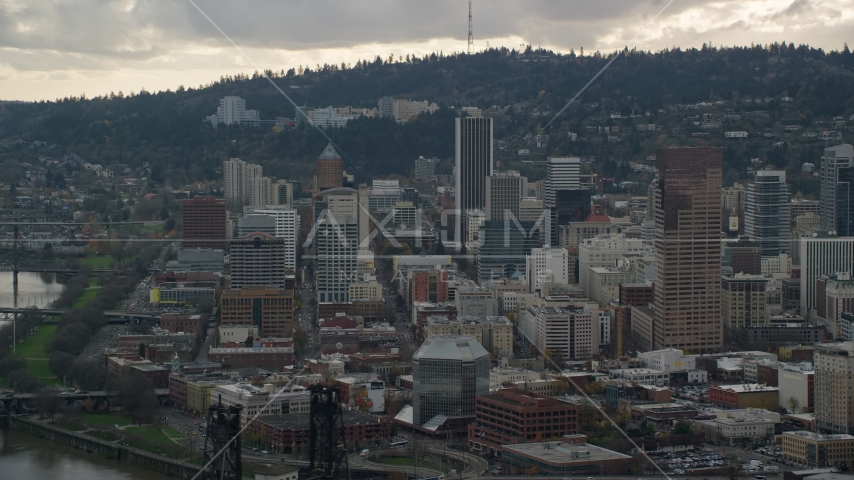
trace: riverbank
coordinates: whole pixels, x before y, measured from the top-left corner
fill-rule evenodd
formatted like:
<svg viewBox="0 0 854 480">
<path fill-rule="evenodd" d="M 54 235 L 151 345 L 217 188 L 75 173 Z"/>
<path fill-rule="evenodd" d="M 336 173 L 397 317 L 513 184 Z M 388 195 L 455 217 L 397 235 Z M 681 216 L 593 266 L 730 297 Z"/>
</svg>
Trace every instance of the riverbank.
<svg viewBox="0 0 854 480">
<path fill-rule="evenodd" d="M 164 480 L 162 473 L 115 459 L 109 459 L 94 453 L 89 454 L 82 450 L 10 428 L 0 428 L 0 470 L 2 478 L 17 479 L 103 480 Z"/>
<path fill-rule="evenodd" d="M 191 478 L 198 472 L 199 466 L 195 464 L 155 454 L 127 445 L 118 442 L 105 440 L 82 432 L 76 432 L 53 425 L 20 417 L 10 417 L 9 422 L 9 427 L 41 438 L 73 447 L 89 453 L 97 454 L 105 459 L 118 461 L 164 473 L 169 476 L 174 476 L 182 478 Z"/>
</svg>

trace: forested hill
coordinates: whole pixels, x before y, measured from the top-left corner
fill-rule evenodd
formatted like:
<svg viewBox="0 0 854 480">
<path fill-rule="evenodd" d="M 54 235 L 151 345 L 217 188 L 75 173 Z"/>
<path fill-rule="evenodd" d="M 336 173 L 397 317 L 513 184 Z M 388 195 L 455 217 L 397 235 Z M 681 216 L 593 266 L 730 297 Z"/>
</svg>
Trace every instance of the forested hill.
<svg viewBox="0 0 854 480">
<path fill-rule="evenodd" d="M 643 162 L 658 146 L 702 143 L 726 145 L 727 180 L 731 182 L 746 174 L 752 157 L 771 165 L 796 171 L 804 161 L 817 162 L 824 143 L 806 133 L 836 128 L 848 139 L 847 121 L 854 112 L 854 57 L 847 47 L 831 52 L 789 44 L 735 48 L 676 49 L 654 53 L 627 50 L 544 132 L 550 135 L 545 148 L 535 148 L 531 139 L 615 54 L 495 49 L 469 56 L 435 54 L 418 59 L 412 56 L 266 72 L 297 104 L 318 107 L 351 105 L 373 107 L 382 95 L 436 102 L 442 107 L 478 106 L 496 119 L 495 138 L 503 143 L 496 155 L 502 166 L 520 164 L 519 149 L 530 149 L 529 161 L 555 155 L 578 155 L 596 158 L 595 168 L 622 179 L 635 178 L 628 162 Z M 18 164 L 43 156 L 54 157 L 73 153 L 92 163 L 140 166 L 148 162 L 153 182 L 168 181 L 176 185 L 217 178 L 222 160 L 235 156 L 264 165 L 266 173 L 282 178 L 308 179 L 313 172 L 313 161 L 328 141 L 312 127 L 275 132 L 270 128 L 233 127 L 214 129 L 201 118 L 215 112 L 220 98 L 231 94 L 245 98 L 247 107 L 259 110 L 263 120 L 294 116 L 293 106 L 259 73 L 222 78 L 207 85 L 164 92 L 117 92 L 102 96 L 33 103 L 0 102 L 0 160 L 8 178 L 14 181 Z M 362 180 L 394 173 L 411 174 L 412 161 L 420 155 L 447 159 L 453 155 L 453 110 L 446 108 L 401 126 L 386 118 L 362 118 L 344 128 L 325 131 L 344 152 L 346 166 Z M 754 135 L 736 144 L 724 139 L 723 130 L 749 131 Z M 657 124 L 655 132 L 637 132 L 637 123 Z M 603 127 L 622 126 L 619 134 L 599 135 Z M 704 130 L 703 124 L 721 123 L 720 130 Z M 572 142 L 569 133 L 580 136 Z"/>
</svg>

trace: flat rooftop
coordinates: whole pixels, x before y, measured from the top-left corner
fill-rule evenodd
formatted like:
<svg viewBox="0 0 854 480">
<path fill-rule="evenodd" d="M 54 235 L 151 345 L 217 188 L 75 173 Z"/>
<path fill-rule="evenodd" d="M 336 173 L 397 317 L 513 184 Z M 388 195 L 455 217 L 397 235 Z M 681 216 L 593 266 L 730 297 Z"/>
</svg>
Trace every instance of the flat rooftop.
<svg viewBox="0 0 854 480">
<path fill-rule="evenodd" d="M 779 387 L 764 386 L 760 384 L 734 384 L 732 385 L 718 385 L 717 388 L 725 390 L 729 390 L 739 393 L 764 392 L 773 391 L 778 391 Z"/>
<path fill-rule="evenodd" d="M 505 445 L 501 448 L 526 456 L 531 457 L 554 464 L 567 464 L 579 462 L 593 462 L 609 460 L 629 460 L 633 457 L 585 443 L 577 444 L 570 444 L 559 441 L 545 442 Z"/>
<path fill-rule="evenodd" d="M 801 431 L 786 432 L 782 435 L 792 435 L 812 440 L 854 440 L 854 436 L 847 434 L 819 434 L 819 433 L 801 430 Z"/>
</svg>

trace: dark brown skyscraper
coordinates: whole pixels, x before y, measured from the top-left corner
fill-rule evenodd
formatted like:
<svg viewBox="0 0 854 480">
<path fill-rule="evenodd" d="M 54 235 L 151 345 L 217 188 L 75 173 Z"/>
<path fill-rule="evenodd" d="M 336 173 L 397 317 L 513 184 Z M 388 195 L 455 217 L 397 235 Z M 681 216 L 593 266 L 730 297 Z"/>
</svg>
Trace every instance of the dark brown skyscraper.
<svg viewBox="0 0 854 480">
<path fill-rule="evenodd" d="M 182 244 L 184 248 L 211 248 L 224 249 L 227 238 L 227 213 L 225 200 L 212 197 L 196 197 L 192 199 L 182 201 L 183 240 Z"/>
<path fill-rule="evenodd" d="M 722 150 L 717 148 L 685 148 L 659 149 L 656 154 L 657 178 L 652 190 L 653 200 L 651 207 L 655 225 L 656 282 L 654 292 L 654 348 L 681 348 L 693 353 L 719 352 L 723 345 L 720 286 L 721 266 L 721 210 Z"/>
<path fill-rule="evenodd" d="M 330 142 L 316 161 L 317 191 L 343 186 L 343 161 Z"/>
</svg>

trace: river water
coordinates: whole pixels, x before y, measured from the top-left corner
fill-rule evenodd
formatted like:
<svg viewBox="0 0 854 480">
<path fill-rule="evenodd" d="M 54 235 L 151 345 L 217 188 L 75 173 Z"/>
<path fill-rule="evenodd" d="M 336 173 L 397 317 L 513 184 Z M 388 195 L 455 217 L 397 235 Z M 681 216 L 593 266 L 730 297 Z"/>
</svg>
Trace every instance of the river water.
<svg viewBox="0 0 854 480">
<path fill-rule="evenodd" d="M 55 273 L 43 273 L 21 272 L 18 276 L 18 307 L 23 308 L 28 306 L 45 307 L 62 293 L 64 286 L 57 281 Z M 0 307 L 13 307 L 13 272 L 0 272 Z"/>
<path fill-rule="evenodd" d="M 0 429 L 0 478 L 14 480 L 158 480 L 165 478 L 165 474 L 130 465 L 124 462 L 107 459 L 97 454 L 91 453 L 11 429 Z"/>
<path fill-rule="evenodd" d="M 0 429 L 0 480 L 152 480 L 165 478 L 163 474 L 134 466 L 97 455 L 10 429 Z M 64 286 L 57 282 L 55 274 L 46 274 L 23 272 L 19 274 L 18 306 L 22 308 L 29 306 L 46 307 L 62 293 Z M 0 272 L 0 307 L 13 307 L 12 272 Z M 0 320 L 0 328 L 5 324 Z"/>
<path fill-rule="evenodd" d="M 46 307 L 61 295 L 64 286 L 57 281 L 55 273 L 43 273 L 21 272 L 18 276 L 18 308 L 24 308 L 29 306 Z M 12 272 L 0 272 L 0 307 L 14 307 L 13 278 Z M 6 321 L 0 319 L 0 328 L 5 325 Z"/>
</svg>

